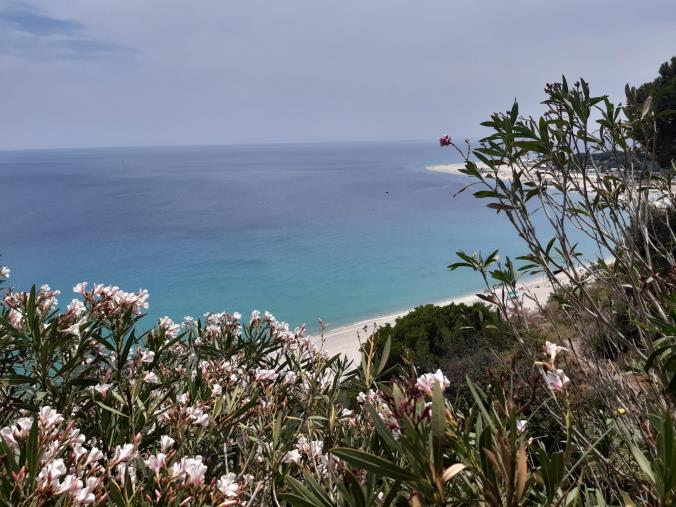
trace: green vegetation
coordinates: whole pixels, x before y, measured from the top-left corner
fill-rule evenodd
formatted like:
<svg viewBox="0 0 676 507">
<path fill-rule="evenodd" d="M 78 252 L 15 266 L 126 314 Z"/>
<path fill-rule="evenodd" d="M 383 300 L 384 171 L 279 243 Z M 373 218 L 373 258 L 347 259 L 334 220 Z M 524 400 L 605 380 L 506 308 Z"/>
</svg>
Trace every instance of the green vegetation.
<svg viewBox="0 0 676 507">
<path fill-rule="evenodd" d="M 394 326 L 388 324 L 377 331 L 375 337 L 380 351 L 390 339 L 391 348 L 386 367 L 392 368 L 398 365 L 409 363 L 415 366 L 420 372 L 441 370 L 450 381 L 449 392 L 453 396 L 461 394 L 467 399 L 471 399 L 466 382 L 468 376 L 476 381 L 485 381 L 487 372 L 487 365 L 498 365 L 503 357 L 508 364 L 507 353 L 515 349 L 516 341 L 508 326 L 497 312 L 480 303 L 476 303 L 470 306 L 463 304 L 451 304 L 447 306 L 423 305 L 397 320 Z"/>
<path fill-rule="evenodd" d="M 644 104 L 650 99 L 650 106 L 645 112 L 650 113 L 649 120 L 655 123 L 649 127 L 639 126 L 634 134 L 637 140 L 643 143 L 649 151 L 653 152 L 659 164 L 663 167 L 669 167 L 672 161 L 676 159 L 676 57 L 672 57 L 670 61 L 663 63 L 659 70 L 659 75 L 655 80 L 636 87 L 627 87 L 626 94 L 629 107 L 634 110 L 634 114 L 644 115 Z"/>
</svg>

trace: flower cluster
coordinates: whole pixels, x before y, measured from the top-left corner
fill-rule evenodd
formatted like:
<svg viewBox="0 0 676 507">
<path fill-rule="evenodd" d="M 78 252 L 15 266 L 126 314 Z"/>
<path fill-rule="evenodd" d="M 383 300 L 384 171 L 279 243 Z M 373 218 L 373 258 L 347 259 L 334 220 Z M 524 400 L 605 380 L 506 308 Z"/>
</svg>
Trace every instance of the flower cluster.
<svg viewBox="0 0 676 507">
<path fill-rule="evenodd" d="M 87 290 L 88 282 L 80 282 L 73 287 L 73 292 L 81 295 L 84 299 L 86 303 L 90 305 L 92 313 L 109 317 L 116 317 L 130 311 L 133 315 L 140 315 L 143 310 L 149 307 L 148 302 L 149 292 L 145 289 L 140 289 L 138 292 L 132 293 L 121 290 L 118 286 L 108 286 L 100 284 L 95 284 L 91 290 Z"/>
<path fill-rule="evenodd" d="M 556 366 L 557 356 L 561 353 L 570 352 L 567 348 L 560 346 L 546 340 L 545 347 L 546 360 L 536 362 L 537 366 L 541 367 L 547 385 L 550 390 L 554 392 L 558 392 L 563 391 L 565 387 L 570 381 L 564 371 Z"/>
<path fill-rule="evenodd" d="M 16 489 L 25 499 L 33 495 L 69 498 L 64 502 L 76 505 L 104 503 L 114 489 L 122 494 L 140 495 L 157 502 L 232 505 L 245 504 L 258 494 L 255 504 L 265 504 L 271 482 L 279 463 L 297 467 L 293 473 L 302 476 L 302 466 L 312 466 L 323 478 L 340 469 L 339 462 L 324 444 L 316 420 L 299 418 L 303 413 L 322 414 L 337 404 L 334 378 L 345 377 L 347 364 L 329 361 L 314 338 L 306 334 L 303 327 L 292 329 L 269 313 L 254 311 L 246 322 L 239 313 L 207 313 L 201 322 L 188 317 L 179 325 L 168 317 L 161 317 L 154 328 L 139 334 L 133 327 L 148 303 L 148 291 L 127 292 L 115 286 L 82 283 L 72 289 L 77 295 L 61 313 L 57 309 L 59 292 L 44 286 L 35 291 L 34 316 L 29 316 L 31 293 L 9 292 L 0 303 L 0 314 L 11 327 L 3 328 L 0 321 L 0 338 L 12 336 L 7 358 L 21 362 L 22 376 L 31 382 L 0 390 L 4 406 L 16 407 L 4 415 L 5 425 L 0 431 L 0 439 L 13 454 L 12 470 L 19 470 Z M 291 417 L 284 426 L 279 447 L 270 445 L 270 432 L 279 417 L 280 409 Z M 29 319 L 36 319 L 39 331 L 52 333 L 56 340 L 15 339 L 17 329 L 29 334 L 36 329 Z M 40 405 L 38 447 L 30 439 L 34 417 L 21 406 Z M 346 435 L 359 432 L 354 417 L 341 416 L 334 427 Z M 30 449 L 38 448 L 40 466 L 33 475 L 23 461 Z M 55 365 L 60 377 L 43 376 L 41 368 L 45 359 Z M 49 405 L 64 407 L 64 412 L 56 413 Z M 40 486 L 30 491 L 31 480 Z M 338 405 L 341 414 L 351 413 Z"/>
<path fill-rule="evenodd" d="M 105 493 L 101 487 L 107 470 L 104 460 L 104 454 L 91 442 L 70 422 L 66 424 L 63 416 L 50 407 L 46 406 L 40 409 L 36 417 L 21 417 L 12 425 L 4 427 L 0 430 L 0 437 L 8 447 L 16 452 L 31 452 L 28 441 L 35 430 L 34 443 L 35 447 L 33 451 L 39 468 L 36 479 L 36 489 L 35 494 L 41 497 L 60 496 L 69 496 L 73 505 L 88 505 L 103 497 Z M 26 468 L 22 468 L 15 477 L 19 487 L 26 485 L 28 481 Z"/>
<path fill-rule="evenodd" d="M 9 292 L 4 299 L 4 306 L 9 309 L 7 317 L 9 321 L 15 329 L 23 329 L 26 320 L 27 310 L 31 297 L 31 293 L 25 292 Z M 37 313 L 41 315 L 46 315 L 56 307 L 58 303 L 57 297 L 60 295 L 60 291 L 51 289 L 48 285 L 42 285 L 35 293 L 34 306 Z M 9 274 L 9 268 L 5 268 Z"/>
</svg>

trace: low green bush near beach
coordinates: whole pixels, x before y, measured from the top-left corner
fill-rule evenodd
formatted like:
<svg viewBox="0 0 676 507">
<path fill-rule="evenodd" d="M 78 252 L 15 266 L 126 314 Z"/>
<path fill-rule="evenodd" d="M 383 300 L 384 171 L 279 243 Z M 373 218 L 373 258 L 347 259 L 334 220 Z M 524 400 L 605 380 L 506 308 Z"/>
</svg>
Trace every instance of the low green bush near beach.
<svg viewBox="0 0 676 507">
<path fill-rule="evenodd" d="M 418 307 L 406 315 L 397 319 L 394 326 L 388 324 L 377 330 L 375 336 L 378 352 L 382 352 L 386 344 L 390 343 L 389 358 L 385 366 L 395 373 L 397 365 L 412 364 L 419 371 L 432 371 L 441 370 L 449 382 L 448 396 L 463 398 L 466 402 L 472 400 L 466 381 L 467 377 L 484 384 L 488 378 L 488 365 L 492 365 L 492 373 L 498 373 L 508 368 L 513 353 L 518 351 L 516 338 L 498 312 L 481 303 L 469 304 L 450 304 L 445 306 L 427 305 Z"/>
<path fill-rule="evenodd" d="M 60 292 L 44 285 L 24 293 L 8 288 L 9 268 L 0 268 L 4 292 L 0 312 L 0 506 L 82 505 L 347 506 L 541 506 L 674 505 L 676 501 L 676 313 L 673 244 L 652 234 L 657 209 L 673 209 L 672 177 L 676 170 L 652 173 L 654 157 L 646 136 L 654 122 L 650 101 L 628 109 L 593 94 L 584 80 L 571 85 L 565 80 L 546 86 L 545 113 L 537 118 L 520 116 L 517 104 L 483 124 L 491 131 L 474 149 L 444 136 L 440 144 L 457 148 L 466 160 L 465 172 L 476 197 L 507 218 L 524 243 L 525 254 L 517 259 L 462 252 L 453 268 L 473 269 L 486 281 L 485 306 L 424 307 L 366 340 L 359 365 L 323 353 L 321 341 L 266 314 L 214 313 L 177 323 L 165 316 L 148 331 L 141 321 L 150 299 L 147 291 L 129 292 L 113 286 L 77 284 L 72 301 L 59 303 Z M 543 275 L 554 288 L 551 303 L 533 311 L 511 296 L 522 276 Z M 590 264 L 570 239 L 571 227 L 584 232 L 598 247 L 597 263 Z M 547 215 L 554 233 L 542 238 L 530 219 L 535 211 Z M 590 321 L 621 353 L 599 354 Z M 605 153 L 613 170 L 598 171 L 593 153 Z M 500 362 L 500 352 L 518 351 L 519 361 Z M 461 375 L 466 396 L 456 397 Z"/>
</svg>

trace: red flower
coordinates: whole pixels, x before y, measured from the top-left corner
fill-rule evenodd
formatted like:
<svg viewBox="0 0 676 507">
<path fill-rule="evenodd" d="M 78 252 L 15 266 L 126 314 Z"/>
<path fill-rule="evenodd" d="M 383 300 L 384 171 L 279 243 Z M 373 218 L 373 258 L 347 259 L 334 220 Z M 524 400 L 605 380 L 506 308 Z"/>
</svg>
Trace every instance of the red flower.
<svg viewBox="0 0 676 507">
<path fill-rule="evenodd" d="M 448 136 L 450 135 L 443 135 L 439 140 L 440 145 L 441 147 L 445 147 L 451 145 L 452 141 L 452 139 Z"/>
</svg>

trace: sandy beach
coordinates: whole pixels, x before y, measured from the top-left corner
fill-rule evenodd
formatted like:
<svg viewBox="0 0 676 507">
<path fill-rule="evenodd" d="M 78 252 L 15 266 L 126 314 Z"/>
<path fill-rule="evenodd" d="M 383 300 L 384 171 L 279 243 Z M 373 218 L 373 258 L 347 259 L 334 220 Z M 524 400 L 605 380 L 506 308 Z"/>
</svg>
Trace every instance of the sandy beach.
<svg viewBox="0 0 676 507">
<path fill-rule="evenodd" d="M 442 164 L 426 166 L 426 169 L 433 172 L 465 176 L 467 176 L 459 171 L 464 168 L 466 163 L 462 162 L 460 163 Z M 479 169 L 484 169 L 487 167 L 483 164 L 478 164 Z"/>
<path fill-rule="evenodd" d="M 323 350 L 330 355 L 343 354 L 349 359 L 355 361 L 359 360 L 359 346 L 374 330 L 387 324 L 394 325 L 396 319 L 409 313 L 413 307 L 398 313 L 376 317 L 340 327 L 333 330 L 329 326 L 324 335 Z M 534 309 L 545 304 L 552 290 L 551 285 L 542 276 L 519 285 L 518 286 L 518 297 L 525 309 Z M 469 294 L 464 296 L 432 303 L 439 306 L 443 306 L 453 303 L 463 303 L 470 304 L 481 301 L 475 294 Z M 317 337 L 318 345 L 321 340 Z"/>
<path fill-rule="evenodd" d="M 427 170 L 440 173 L 456 175 L 467 177 L 467 175 L 459 171 L 465 168 L 465 162 L 459 163 L 431 165 L 426 167 Z M 511 178 L 512 173 L 508 166 L 499 166 L 498 173 L 501 178 Z M 478 162 L 476 164 L 478 169 L 482 172 L 488 173 L 488 166 L 482 163 Z"/>
</svg>

